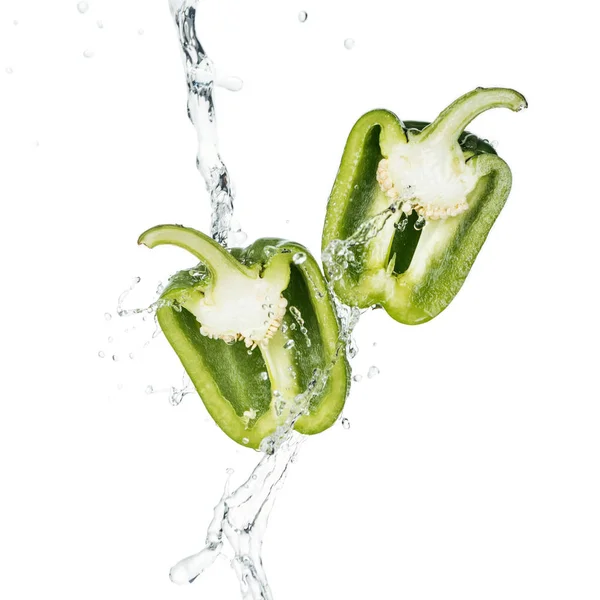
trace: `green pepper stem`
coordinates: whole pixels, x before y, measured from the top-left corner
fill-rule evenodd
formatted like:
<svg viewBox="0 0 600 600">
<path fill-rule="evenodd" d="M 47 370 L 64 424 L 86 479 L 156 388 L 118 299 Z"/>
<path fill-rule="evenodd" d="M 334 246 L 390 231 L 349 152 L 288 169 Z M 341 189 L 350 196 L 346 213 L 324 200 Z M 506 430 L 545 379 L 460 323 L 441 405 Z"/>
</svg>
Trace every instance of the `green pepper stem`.
<svg viewBox="0 0 600 600">
<path fill-rule="evenodd" d="M 190 252 L 201 262 L 206 265 L 215 278 L 227 271 L 234 271 L 240 274 L 252 277 L 252 271 L 240 263 L 228 252 L 222 246 L 206 235 L 196 230 L 178 225 L 161 225 L 148 230 L 142 234 L 138 240 L 138 244 L 152 248 L 165 244 L 177 246 Z"/>
<path fill-rule="evenodd" d="M 527 101 L 522 95 L 514 90 L 505 88 L 478 88 L 459 98 L 444 110 L 440 114 L 432 124 L 425 128 L 419 136 L 419 142 L 427 140 L 435 143 L 439 142 L 446 145 L 455 143 L 468 125 L 473 120 L 482 113 L 490 109 L 499 107 L 508 108 L 516 112 L 527 107 Z"/>
</svg>

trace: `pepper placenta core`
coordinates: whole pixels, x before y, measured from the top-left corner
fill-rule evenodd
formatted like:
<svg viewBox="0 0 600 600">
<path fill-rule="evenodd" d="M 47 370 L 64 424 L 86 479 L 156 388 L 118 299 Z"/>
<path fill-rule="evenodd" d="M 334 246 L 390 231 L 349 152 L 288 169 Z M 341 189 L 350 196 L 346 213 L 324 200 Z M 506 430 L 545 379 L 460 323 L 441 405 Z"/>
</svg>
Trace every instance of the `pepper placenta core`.
<svg viewBox="0 0 600 600">
<path fill-rule="evenodd" d="M 511 171 L 490 144 L 464 131 L 466 127 L 477 115 L 491 108 L 504 107 L 517 111 L 527 106 L 525 98 L 516 91 L 502 88 L 478 88 L 460 98 L 443 111 L 433 123 L 400 121 L 390 110 L 374 110 L 360 118 L 350 133 L 329 201 L 323 234 L 322 247 L 325 254 L 337 243 L 351 241 L 369 221 L 384 217 L 369 237 L 352 246 L 352 256 L 339 276 L 331 277 L 326 260 L 326 272 L 334 282 L 334 290 L 344 303 L 362 308 L 380 304 L 395 320 L 408 324 L 424 323 L 443 311 L 459 291 L 493 224 L 505 203 L 511 187 Z"/>
<path fill-rule="evenodd" d="M 227 250 L 199 231 L 176 225 L 164 225 L 145 231 L 138 242 L 152 248 L 166 243 L 188 250 L 200 262 L 196 267 L 179 272 L 171 278 L 160 299 L 157 316 L 161 329 L 178 356 L 211 416 L 223 431 L 238 443 L 254 449 L 295 411 L 304 409 L 294 426 L 297 431 L 308 434 L 319 433 L 332 425 L 341 413 L 349 387 L 349 368 L 340 335 L 338 320 L 323 276 L 316 261 L 302 245 L 278 239 L 260 239 L 245 249 Z"/>
</svg>

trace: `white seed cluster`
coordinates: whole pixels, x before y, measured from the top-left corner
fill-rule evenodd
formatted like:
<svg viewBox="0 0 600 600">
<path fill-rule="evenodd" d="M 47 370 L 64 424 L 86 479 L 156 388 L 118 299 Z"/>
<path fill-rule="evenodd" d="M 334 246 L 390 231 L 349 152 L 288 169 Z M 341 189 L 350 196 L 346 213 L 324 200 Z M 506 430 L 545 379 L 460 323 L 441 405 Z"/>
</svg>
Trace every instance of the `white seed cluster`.
<svg viewBox="0 0 600 600">
<path fill-rule="evenodd" d="M 407 216 L 411 215 L 413 210 L 417 212 L 421 217 L 431 220 L 443 220 L 460 214 L 466 211 L 469 207 L 466 200 L 458 203 L 452 206 L 439 206 L 433 203 L 421 203 L 418 198 L 411 198 L 402 200 L 401 208 L 402 212 Z M 401 196 L 394 184 L 389 172 L 389 164 L 388 160 L 384 158 L 379 163 L 376 176 L 378 184 L 387 197 L 394 201 L 400 201 Z"/>
<path fill-rule="evenodd" d="M 229 344 L 232 344 L 239 341 L 244 341 L 246 347 L 252 350 L 259 345 L 266 347 L 269 341 L 281 326 L 285 315 L 288 302 L 282 295 L 277 302 L 269 305 L 265 312 L 267 315 L 264 325 L 267 331 L 261 330 L 262 331 L 253 330 L 229 335 L 220 333 L 205 325 L 201 325 L 200 330 L 201 335 L 213 339 L 220 339 Z"/>
</svg>

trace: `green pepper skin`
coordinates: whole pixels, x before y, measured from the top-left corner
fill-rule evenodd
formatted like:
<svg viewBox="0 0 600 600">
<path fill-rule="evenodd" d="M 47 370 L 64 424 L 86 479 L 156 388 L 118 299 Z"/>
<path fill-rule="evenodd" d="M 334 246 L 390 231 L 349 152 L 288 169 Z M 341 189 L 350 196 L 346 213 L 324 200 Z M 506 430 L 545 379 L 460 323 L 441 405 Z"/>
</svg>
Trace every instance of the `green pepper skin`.
<svg viewBox="0 0 600 600">
<path fill-rule="evenodd" d="M 326 374 L 326 383 L 321 388 L 317 385 L 311 398 L 308 413 L 297 419 L 294 429 L 304 434 L 316 434 L 330 427 L 340 416 L 350 385 L 350 370 L 346 357 L 345 347 L 341 344 L 339 323 L 324 279 L 318 264 L 305 247 L 295 243 L 278 239 L 261 239 L 244 249 L 236 248 L 228 252 L 207 236 L 192 229 L 172 225 L 155 227 L 141 235 L 139 242 L 152 248 L 161 244 L 177 245 L 193 253 L 201 262 L 196 268 L 182 271 L 173 276 L 161 296 L 164 305 L 157 310 L 158 322 L 167 339 L 175 351 L 209 413 L 220 428 L 232 439 L 243 446 L 258 449 L 262 440 L 283 423 L 295 398 L 307 390 L 316 370 Z M 268 277 L 270 267 L 290 281 L 282 293 L 288 303 L 281 327 L 265 347 L 258 346 L 250 351 L 242 341 L 227 343 L 221 339 L 212 339 L 201 334 L 199 321 L 185 306 L 191 295 L 201 293 L 223 272 L 210 257 L 210 253 L 247 273 Z M 278 398 L 287 402 L 287 409 L 277 415 L 274 404 Z M 294 260 L 298 255 L 307 257 L 304 261 Z M 304 333 L 296 309 L 304 322 Z M 282 348 L 285 343 L 292 348 Z M 186 242 L 192 240 L 194 247 Z"/>
<path fill-rule="evenodd" d="M 397 321 L 411 325 L 425 323 L 443 311 L 460 290 L 492 226 L 504 205 L 510 191 L 512 179 L 510 169 L 490 144 L 463 130 L 469 122 L 480 113 L 493 107 L 505 107 L 517 111 L 527 106 L 524 96 L 514 91 L 501 88 L 479 88 L 462 97 L 445 110 L 432 124 L 410 120 L 404 123 L 393 113 L 384 109 L 371 111 L 359 119 L 350 133 L 328 204 L 322 240 L 323 252 L 336 240 L 349 240 L 366 221 L 389 210 L 390 216 L 381 230 L 364 244 L 353 247 L 354 257 L 339 279 L 334 277 L 334 290 L 343 303 L 361 308 L 380 305 Z M 460 164 L 476 177 L 476 184 L 466 197 L 468 204 L 466 212 L 440 220 L 428 220 L 423 230 L 416 230 L 414 225 L 419 216 L 413 211 L 403 229 L 396 227 L 404 216 L 397 203 L 394 207 L 376 179 L 379 162 L 388 158 L 398 145 L 423 143 L 451 157 L 455 164 Z M 326 262 L 325 273 L 330 276 Z"/>
</svg>

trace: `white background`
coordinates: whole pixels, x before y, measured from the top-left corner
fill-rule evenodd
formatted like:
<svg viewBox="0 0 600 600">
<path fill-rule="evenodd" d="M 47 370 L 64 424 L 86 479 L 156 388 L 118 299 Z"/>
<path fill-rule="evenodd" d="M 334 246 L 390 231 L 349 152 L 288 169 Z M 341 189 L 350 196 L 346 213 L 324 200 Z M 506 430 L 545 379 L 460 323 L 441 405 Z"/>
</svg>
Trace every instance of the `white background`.
<svg viewBox="0 0 600 600">
<path fill-rule="evenodd" d="M 513 192 L 460 294 L 446 312 L 427 325 L 411 328 L 392 322 L 383 312 L 366 314 L 359 326 L 356 374 L 377 364 L 382 374 L 354 386 L 344 414 L 352 423 L 307 440 L 276 503 L 265 542 L 263 559 L 277 600 L 360 598 L 494 600 L 600 599 L 600 414 L 598 386 L 598 112 L 596 20 L 587 2 L 416 2 L 333 0 L 207 0 L 201 4 L 201 38 L 221 73 L 243 77 L 245 88 L 237 94 L 219 90 L 216 97 L 222 152 L 238 188 L 237 216 L 251 239 L 268 234 L 297 239 L 318 253 L 322 219 L 345 139 L 354 121 L 366 110 L 385 106 L 404 119 L 430 120 L 455 98 L 477 86 L 508 86 L 525 93 L 531 109 L 517 114 L 502 109 L 483 114 L 469 129 L 493 141 L 514 172 Z M 176 588 L 167 578 L 171 564 L 202 547 L 205 529 L 230 466 L 240 479 L 259 458 L 228 440 L 208 418 L 199 398 L 190 395 L 175 409 L 163 394 L 145 395 L 144 388 L 179 384 L 180 368 L 163 337 L 142 348 L 153 327 L 138 320 L 103 320 L 134 275 L 143 280 L 128 306 L 150 302 L 156 283 L 190 261 L 180 250 L 137 248 L 137 235 L 155 223 L 176 222 L 207 229 L 208 201 L 194 163 L 196 137 L 186 117 L 183 73 L 167 0 L 90 0 L 90 11 L 81 16 L 74 0 L 2 0 L 0 7 L 0 219 L 2 387 L 0 417 L 0 598 L 237 599 L 236 579 L 223 560 L 189 588 Z M 300 9 L 309 12 L 307 23 L 297 21 Z M 343 43 L 349 36 L 357 42 L 350 52 Z"/>
</svg>

